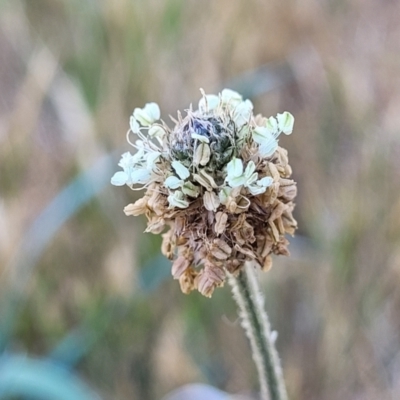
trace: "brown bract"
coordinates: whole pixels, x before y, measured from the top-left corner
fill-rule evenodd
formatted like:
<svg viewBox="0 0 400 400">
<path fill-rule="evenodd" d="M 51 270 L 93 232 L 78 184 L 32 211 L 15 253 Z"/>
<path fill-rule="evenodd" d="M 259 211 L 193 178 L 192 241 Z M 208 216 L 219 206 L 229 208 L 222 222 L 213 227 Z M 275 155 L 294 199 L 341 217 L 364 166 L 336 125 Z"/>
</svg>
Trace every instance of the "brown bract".
<svg viewBox="0 0 400 400">
<path fill-rule="evenodd" d="M 273 183 L 264 193 L 250 196 L 244 187 L 234 188 L 229 199 L 223 204 L 219 203 L 217 194 L 212 190 L 216 184 L 210 174 L 194 174 L 194 180 L 203 182 L 204 191 L 184 209 L 169 208 L 167 199 L 168 191 L 161 183 L 153 182 L 147 189 L 144 197 L 125 207 L 125 214 L 132 215 L 145 214 L 148 220 L 147 232 L 158 233 L 168 229 L 163 235 L 162 252 L 166 257 L 173 260 L 172 271 L 173 278 L 179 280 L 182 291 L 187 294 L 196 289 L 205 296 L 210 298 L 215 288 L 224 285 L 227 272 L 237 274 L 246 262 L 251 261 L 265 271 L 269 270 L 272 265 L 271 255 L 289 255 L 286 234 L 293 235 L 298 225 L 292 215 L 294 207 L 293 201 L 297 192 L 296 183 L 290 179 L 291 169 L 288 163 L 287 151 L 279 146 L 269 159 L 262 159 L 256 155 L 252 149 L 245 146 L 240 155 L 245 166 L 251 159 L 256 165 L 256 171 L 260 177 L 272 177 Z"/>
</svg>

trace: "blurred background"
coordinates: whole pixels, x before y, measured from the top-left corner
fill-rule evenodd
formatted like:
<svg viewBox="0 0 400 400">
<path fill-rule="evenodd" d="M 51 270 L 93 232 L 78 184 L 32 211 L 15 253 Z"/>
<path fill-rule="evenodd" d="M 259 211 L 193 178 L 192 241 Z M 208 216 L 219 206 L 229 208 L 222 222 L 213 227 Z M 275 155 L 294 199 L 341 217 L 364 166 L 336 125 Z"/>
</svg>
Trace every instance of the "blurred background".
<svg viewBox="0 0 400 400">
<path fill-rule="evenodd" d="M 231 393 L 256 394 L 258 386 L 256 373 L 228 286 L 215 292 L 211 300 L 194 293 L 185 297 L 170 276 L 170 263 L 160 255 L 160 237 L 142 233 L 146 226 L 143 218 L 126 217 L 121 210 L 141 194 L 108 184 L 122 152 L 131 150 L 125 140 L 130 113 L 150 100 L 159 103 L 164 117 L 199 101 L 199 87 L 212 94 L 227 86 L 240 91 L 254 102 L 256 111 L 269 116 L 288 109 L 296 118 L 294 135 L 280 139 L 287 149 L 299 191 L 295 213 L 300 227 L 290 246 L 292 257 L 275 259 L 272 271 L 260 275 L 273 328 L 279 332 L 278 345 L 291 400 L 398 399 L 400 391 L 400 168 L 400 2 L 393 0 L 218 0 L 100 0 L 17 0 L 0 2 L 0 351 L 0 395 L 69 399 L 90 398 L 96 394 L 103 399 L 159 399 L 185 383 L 202 382 Z"/>
</svg>

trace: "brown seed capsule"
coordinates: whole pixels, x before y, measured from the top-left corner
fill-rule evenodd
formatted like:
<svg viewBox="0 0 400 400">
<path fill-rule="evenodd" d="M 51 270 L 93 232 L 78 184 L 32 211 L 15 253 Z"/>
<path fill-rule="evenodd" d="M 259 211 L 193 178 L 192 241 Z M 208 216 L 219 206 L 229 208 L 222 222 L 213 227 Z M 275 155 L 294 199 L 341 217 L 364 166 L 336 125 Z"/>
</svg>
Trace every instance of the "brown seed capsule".
<svg viewBox="0 0 400 400">
<path fill-rule="evenodd" d="M 266 272 L 270 270 L 272 266 L 272 258 L 271 256 L 267 256 L 265 259 L 265 260 L 262 266 L 262 270 Z"/>
<path fill-rule="evenodd" d="M 221 212 L 217 212 L 216 215 L 216 221 L 214 226 L 214 230 L 217 235 L 221 235 L 225 230 L 227 224 L 228 216 L 226 213 Z"/>
<path fill-rule="evenodd" d="M 211 251 L 212 256 L 219 260 L 226 260 L 232 252 L 231 248 L 224 240 L 220 239 L 214 239 Z"/>
<path fill-rule="evenodd" d="M 221 268 L 212 268 L 207 266 L 199 273 L 197 280 L 197 287 L 200 293 L 207 297 L 211 297 L 212 294 L 215 288 L 220 286 L 223 284 L 225 277 L 225 271 Z"/>
<path fill-rule="evenodd" d="M 188 294 L 197 287 L 196 283 L 196 279 L 197 273 L 193 268 L 188 268 L 179 278 L 179 282 L 181 289 L 181 290 L 184 294 Z"/>
<path fill-rule="evenodd" d="M 137 216 L 142 214 L 146 212 L 148 209 L 147 207 L 148 197 L 144 197 L 140 199 L 139 199 L 134 203 L 132 203 L 128 205 L 124 208 L 124 213 L 128 216 Z"/>
<path fill-rule="evenodd" d="M 204 205 L 207 210 L 215 212 L 220 204 L 220 201 L 218 196 L 212 191 L 206 191 L 204 194 Z"/>
<path fill-rule="evenodd" d="M 178 279 L 183 273 L 190 265 L 190 262 L 185 257 L 181 255 L 173 263 L 171 272 L 174 278 L 174 279 Z"/>
<path fill-rule="evenodd" d="M 162 243 L 161 250 L 162 254 L 166 256 L 168 259 L 172 260 L 174 255 L 174 250 L 175 246 L 172 240 L 172 230 L 169 230 L 169 231 L 163 234 L 162 237 L 163 238 Z"/>
<path fill-rule="evenodd" d="M 158 234 L 160 233 L 164 230 L 165 224 L 165 220 L 162 218 L 155 216 L 149 220 L 148 225 L 145 231 L 146 232 L 150 232 L 154 234 Z"/>
</svg>

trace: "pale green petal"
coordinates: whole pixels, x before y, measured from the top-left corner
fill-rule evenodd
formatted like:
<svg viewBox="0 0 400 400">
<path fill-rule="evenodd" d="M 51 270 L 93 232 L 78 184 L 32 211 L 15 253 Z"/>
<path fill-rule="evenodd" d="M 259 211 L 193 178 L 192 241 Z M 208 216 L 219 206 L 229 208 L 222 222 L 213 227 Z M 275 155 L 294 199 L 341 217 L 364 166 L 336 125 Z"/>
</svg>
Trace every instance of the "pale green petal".
<svg viewBox="0 0 400 400">
<path fill-rule="evenodd" d="M 199 140 L 201 142 L 205 143 L 209 143 L 209 139 L 206 136 L 197 134 L 198 133 L 191 133 L 191 137 L 194 139 Z"/>
<path fill-rule="evenodd" d="M 122 167 L 125 171 L 126 172 L 137 165 L 140 161 L 141 162 L 145 153 L 143 149 L 140 149 L 138 152 L 133 155 L 129 152 L 123 153 L 119 162 L 118 165 Z"/>
<path fill-rule="evenodd" d="M 238 128 L 239 128 L 248 123 L 253 109 L 253 105 L 250 100 L 245 100 L 245 101 L 238 104 L 235 109 L 233 113 L 233 120 Z"/>
<path fill-rule="evenodd" d="M 234 91 L 230 89 L 223 89 L 221 93 L 221 99 L 224 104 L 228 104 L 235 105 L 243 101 L 243 99 L 241 95 L 235 91 Z"/>
<path fill-rule="evenodd" d="M 175 176 L 171 176 L 167 178 L 164 183 L 164 186 L 171 189 L 176 189 L 183 185 L 183 181 L 178 178 Z"/>
<path fill-rule="evenodd" d="M 122 186 L 126 184 L 128 180 L 128 176 L 125 172 L 121 171 L 117 172 L 116 172 L 111 179 L 111 184 L 115 185 L 116 186 Z"/>
<path fill-rule="evenodd" d="M 251 177 L 254 172 L 256 168 L 256 167 L 253 161 L 249 161 L 249 162 L 246 167 L 244 174 L 244 175 L 247 179 Z"/>
<path fill-rule="evenodd" d="M 258 173 L 253 173 L 250 177 L 246 179 L 246 181 L 245 186 L 249 186 L 256 182 L 258 178 Z"/>
<path fill-rule="evenodd" d="M 231 179 L 235 177 L 241 176 L 243 173 L 243 164 L 241 159 L 237 158 L 233 158 L 227 165 L 227 179 Z"/>
<path fill-rule="evenodd" d="M 201 98 L 198 105 L 198 109 L 204 112 L 205 111 L 209 111 L 213 110 L 218 107 L 220 101 L 218 96 L 211 94 Z"/>
<path fill-rule="evenodd" d="M 137 169 L 130 173 L 130 180 L 126 183 L 131 184 L 146 184 L 150 180 L 151 174 L 147 169 L 140 168 L 142 169 Z"/>
<path fill-rule="evenodd" d="M 119 162 L 118 163 L 119 166 L 124 169 L 130 168 L 133 164 L 134 166 L 133 158 L 132 154 L 130 152 L 127 152 L 123 153 Z"/>
<path fill-rule="evenodd" d="M 268 141 L 275 140 L 274 136 L 272 134 L 267 127 L 257 127 L 252 131 L 252 136 L 254 141 L 259 144 L 263 144 Z"/>
<path fill-rule="evenodd" d="M 258 195 L 264 193 L 266 191 L 266 187 L 261 187 L 257 185 L 252 185 L 248 187 L 248 189 L 252 195 Z"/>
<path fill-rule="evenodd" d="M 200 188 L 192 183 L 188 181 L 189 182 L 185 182 L 182 187 L 182 192 L 187 195 L 194 198 L 197 198 L 200 193 Z"/>
<path fill-rule="evenodd" d="M 292 114 L 286 111 L 284 113 L 280 114 L 278 113 L 277 115 L 279 130 L 283 132 L 284 134 L 288 135 L 292 133 L 294 124 L 294 118 Z"/>
<path fill-rule="evenodd" d="M 229 197 L 232 191 L 233 190 L 229 187 L 224 187 L 220 190 L 219 194 L 219 198 L 222 204 L 226 204 Z"/>
<path fill-rule="evenodd" d="M 273 155 L 276 150 L 278 146 L 278 144 L 276 140 L 274 138 L 273 140 L 263 143 L 259 148 L 259 152 L 262 157 L 269 157 Z"/>
<path fill-rule="evenodd" d="M 146 161 L 146 165 L 147 169 L 151 171 L 152 170 L 157 159 L 160 157 L 161 153 L 157 152 L 154 151 L 147 154 Z"/>
<path fill-rule="evenodd" d="M 180 162 L 175 160 L 171 164 L 174 169 L 179 177 L 184 180 L 190 176 L 190 173 L 188 169 Z"/>
<path fill-rule="evenodd" d="M 243 126 L 238 133 L 238 137 L 241 139 L 245 139 L 249 136 L 250 132 L 250 126 L 246 124 L 246 125 Z"/>
<path fill-rule="evenodd" d="M 244 175 L 240 175 L 242 176 L 231 178 L 233 179 L 227 179 L 228 184 L 233 188 L 241 186 L 245 184 L 246 182 L 246 178 Z"/>
<path fill-rule="evenodd" d="M 189 202 L 186 200 L 184 195 L 181 191 L 177 190 L 172 194 L 168 196 L 168 201 L 170 205 L 169 208 L 177 207 L 180 208 L 186 208 L 189 206 Z"/>
<path fill-rule="evenodd" d="M 145 145 L 143 141 L 141 140 L 137 140 L 135 141 L 135 145 L 138 149 L 142 149 L 141 150 L 145 148 Z"/>
<path fill-rule="evenodd" d="M 267 187 L 271 186 L 273 182 L 273 178 L 268 176 L 269 177 L 265 177 L 257 181 L 257 185 L 263 187 Z"/>
<path fill-rule="evenodd" d="M 266 128 L 274 135 L 276 135 L 278 132 L 278 124 L 277 120 L 273 117 L 272 116 L 268 118 L 266 124 Z"/>
<path fill-rule="evenodd" d="M 150 118 L 150 117 L 143 109 L 139 108 L 135 108 L 133 113 L 133 117 L 143 126 L 150 126 L 153 122 Z"/>
<path fill-rule="evenodd" d="M 154 125 L 149 129 L 148 133 L 151 138 L 158 138 L 162 139 L 165 136 L 166 132 L 164 128 L 162 126 L 158 125 Z"/>
<path fill-rule="evenodd" d="M 140 127 L 137 121 L 134 116 L 131 116 L 130 119 L 130 130 L 134 133 L 136 134 L 140 132 Z"/>
<path fill-rule="evenodd" d="M 145 155 L 145 153 L 144 149 L 139 149 L 132 157 L 132 161 L 133 165 L 135 165 L 142 161 Z"/>
<path fill-rule="evenodd" d="M 144 109 L 146 112 L 150 117 L 153 122 L 154 122 L 160 119 L 160 109 L 157 103 L 151 102 L 152 103 L 147 103 L 144 108 Z"/>
<path fill-rule="evenodd" d="M 149 126 L 151 125 L 160 118 L 160 110 L 157 104 L 155 103 L 147 103 L 143 109 L 139 108 L 135 108 L 133 113 L 133 117 L 143 126 Z"/>
</svg>

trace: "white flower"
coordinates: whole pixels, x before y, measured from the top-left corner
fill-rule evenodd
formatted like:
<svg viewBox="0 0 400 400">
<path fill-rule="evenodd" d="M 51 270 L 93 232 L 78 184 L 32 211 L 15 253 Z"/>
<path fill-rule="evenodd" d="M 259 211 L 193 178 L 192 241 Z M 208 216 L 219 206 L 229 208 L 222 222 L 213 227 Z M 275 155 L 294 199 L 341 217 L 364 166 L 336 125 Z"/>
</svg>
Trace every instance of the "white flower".
<svg viewBox="0 0 400 400">
<path fill-rule="evenodd" d="M 160 153 L 156 152 L 145 153 L 144 149 L 141 148 L 134 156 L 129 152 L 123 153 L 118 165 L 124 170 L 115 173 L 111 179 L 111 184 L 118 186 L 123 186 L 125 183 L 129 186 L 136 184 L 145 184 L 149 182 L 151 177 L 151 173 L 155 162 L 160 155 Z"/>
<path fill-rule="evenodd" d="M 168 196 L 168 201 L 170 205 L 169 208 L 177 207 L 180 208 L 187 208 L 189 205 L 189 203 L 186 199 L 185 201 L 185 197 L 182 191 L 176 190 L 174 193 Z"/>
<path fill-rule="evenodd" d="M 166 187 L 172 189 L 176 189 L 182 186 L 184 182 L 175 176 L 170 176 L 165 180 L 164 185 Z"/>
<path fill-rule="evenodd" d="M 111 183 L 116 186 L 122 186 L 126 184 L 129 186 L 136 184 L 144 184 L 148 183 L 151 177 L 151 172 L 144 168 L 140 168 L 138 169 L 133 169 L 129 171 L 120 171 L 114 174 L 111 179 Z"/>
<path fill-rule="evenodd" d="M 122 186 L 126 184 L 130 184 L 131 180 L 131 175 L 139 161 L 141 161 L 144 154 L 144 150 L 139 150 L 134 156 L 129 152 L 122 154 L 121 158 L 118 164 L 123 170 L 115 173 L 111 179 L 111 183 L 116 186 Z"/>
<path fill-rule="evenodd" d="M 253 140 L 260 145 L 270 141 L 276 141 L 273 135 L 267 127 L 258 126 L 253 130 L 252 135 Z"/>
<path fill-rule="evenodd" d="M 258 195 L 263 193 L 266 191 L 267 187 L 271 186 L 273 182 L 273 178 L 271 177 L 264 177 L 256 182 L 255 185 L 252 185 L 248 186 L 248 188 L 251 194 L 256 195 Z"/>
<path fill-rule="evenodd" d="M 157 160 L 161 155 L 161 153 L 154 151 L 147 153 L 145 157 L 146 157 L 146 168 L 150 171 L 152 171 L 155 163 Z"/>
<path fill-rule="evenodd" d="M 190 176 L 190 173 L 188 169 L 180 162 L 175 160 L 171 164 L 174 169 L 179 177 L 183 180 L 184 180 Z"/>
<path fill-rule="evenodd" d="M 278 123 L 276 119 L 272 116 L 268 118 L 265 125 L 269 132 L 276 137 L 278 136 L 279 129 L 278 128 Z"/>
<path fill-rule="evenodd" d="M 230 196 L 233 189 L 228 186 L 224 187 L 220 190 L 219 195 L 220 202 L 225 205 L 227 202 Z"/>
<path fill-rule="evenodd" d="M 134 133 L 136 134 L 140 132 L 140 127 L 137 121 L 133 115 L 130 118 L 130 130 Z"/>
<path fill-rule="evenodd" d="M 111 179 L 111 184 L 117 186 L 122 186 L 126 184 L 128 179 L 128 175 L 123 171 L 118 171 L 120 172 L 116 172 Z"/>
<path fill-rule="evenodd" d="M 277 140 L 271 132 L 267 127 L 256 127 L 252 133 L 253 140 L 260 145 L 259 148 L 259 152 L 262 157 L 268 157 L 272 155 L 276 150 L 278 146 Z"/>
<path fill-rule="evenodd" d="M 165 129 L 162 126 L 158 125 L 153 125 L 148 131 L 149 136 L 152 138 L 164 139 L 163 138 L 166 133 Z"/>
<path fill-rule="evenodd" d="M 175 160 L 171 164 L 175 171 L 179 177 L 174 176 L 170 176 L 164 181 L 164 186 L 171 189 L 176 189 L 180 187 L 183 188 L 183 192 L 193 197 L 197 197 L 199 193 L 197 187 L 190 182 L 184 182 L 184 180 L 188 178 L 190 174 L 189 170 L 180 162 Z"/>
<path fill-rule="evenodd" d="M 259 154 L 263 157 L 268 157 L 272 156 L 275 152 L 278 146 L 278 144 L 276 140 L 271 141 L 263 143 L 259 148 Z"/>
<path fill-rule="evenodd" d="M 293 129 L 294 122 L 294 118 L 292 114 L 286 111 L 284 113 L 280 114 L 278 113 L 277 115 L 279 130 L 283 132 L 284 134 L 288 135 L 292 133 Z"/>
<path fill-rule="evenodd" d="M 242 96 L 238 93 L 237 92 L 230 89 L 223 89 L 221 93 L 221 99 L 223 104 L 229 104 L 233 106 L 234 106 L 242 102 L 243 100 Z"/>
<path fill-rule="evenodd" d="M 159 107 L 156 103 L 152 102 L 153 103 L 147 103 L 144 108 L 135 108 L 134 112 L 133 113 L 133 117 L 143 126 L 150 126 L 156 121 L 160 119 L 160 111 Z"/>
<path fill-rule="evenodd" d="M 201 98 L 198 105 L 198 109 L 203 112 L 206 112 L 211 111 L 218 107 L 220 100 L 218 96 L 211 94 L 210 95 L 206 95 Z"/>
<path fill-rule="evenodd" d="M 125 170 L 133 167 L 139 163 L 142 160 L 145 153 L 143 149 L 141 149 L 134 155 L 133 155 L 129 152 L 127 152 L 123 153 L 119 162 L 118 165 Z"/>
<path fill-rule="evenodd" d="M 250 161 L 247 165 L 245 170 L 243 173 L 243 165 L 240 159 L 235 158 L 229 162 L 227 166 L 227 174 L 226 181 L 228 182 L 229 186 L 233 188 L 241 186 L 249 186 L 257 180 L 258 175 L 255 171 L 256 167 L 253 161 Z"/>
<path fill-rule="evenodd" d="M 238 104 L 234 110 L 232 117 L 237 127 L 240 128 L 244 125 L 249 122 L 250 116 L 252 115 L 253 105 L 251 101 L 249 100 L 245 100 L 245 101 Z"/>
<path fill-rule="evenodd" d="M 148 169 L 144 168 L 139 168 L 141 169 L 136 169 L 131 172 L 129 179 L 127 183 L 128 185 L 139 184 L 145 184 L 149 182 L 151 176 L 151 172 Z"/>
<path fill-rule="evenodd" d="M 226 180 L 230 180 L 237 177 L 241 176 L 243 173 L 243 165 L 242 160 L 237 158 L 233 158 L 227 165 L 227 176 Z"/>
</svg>

